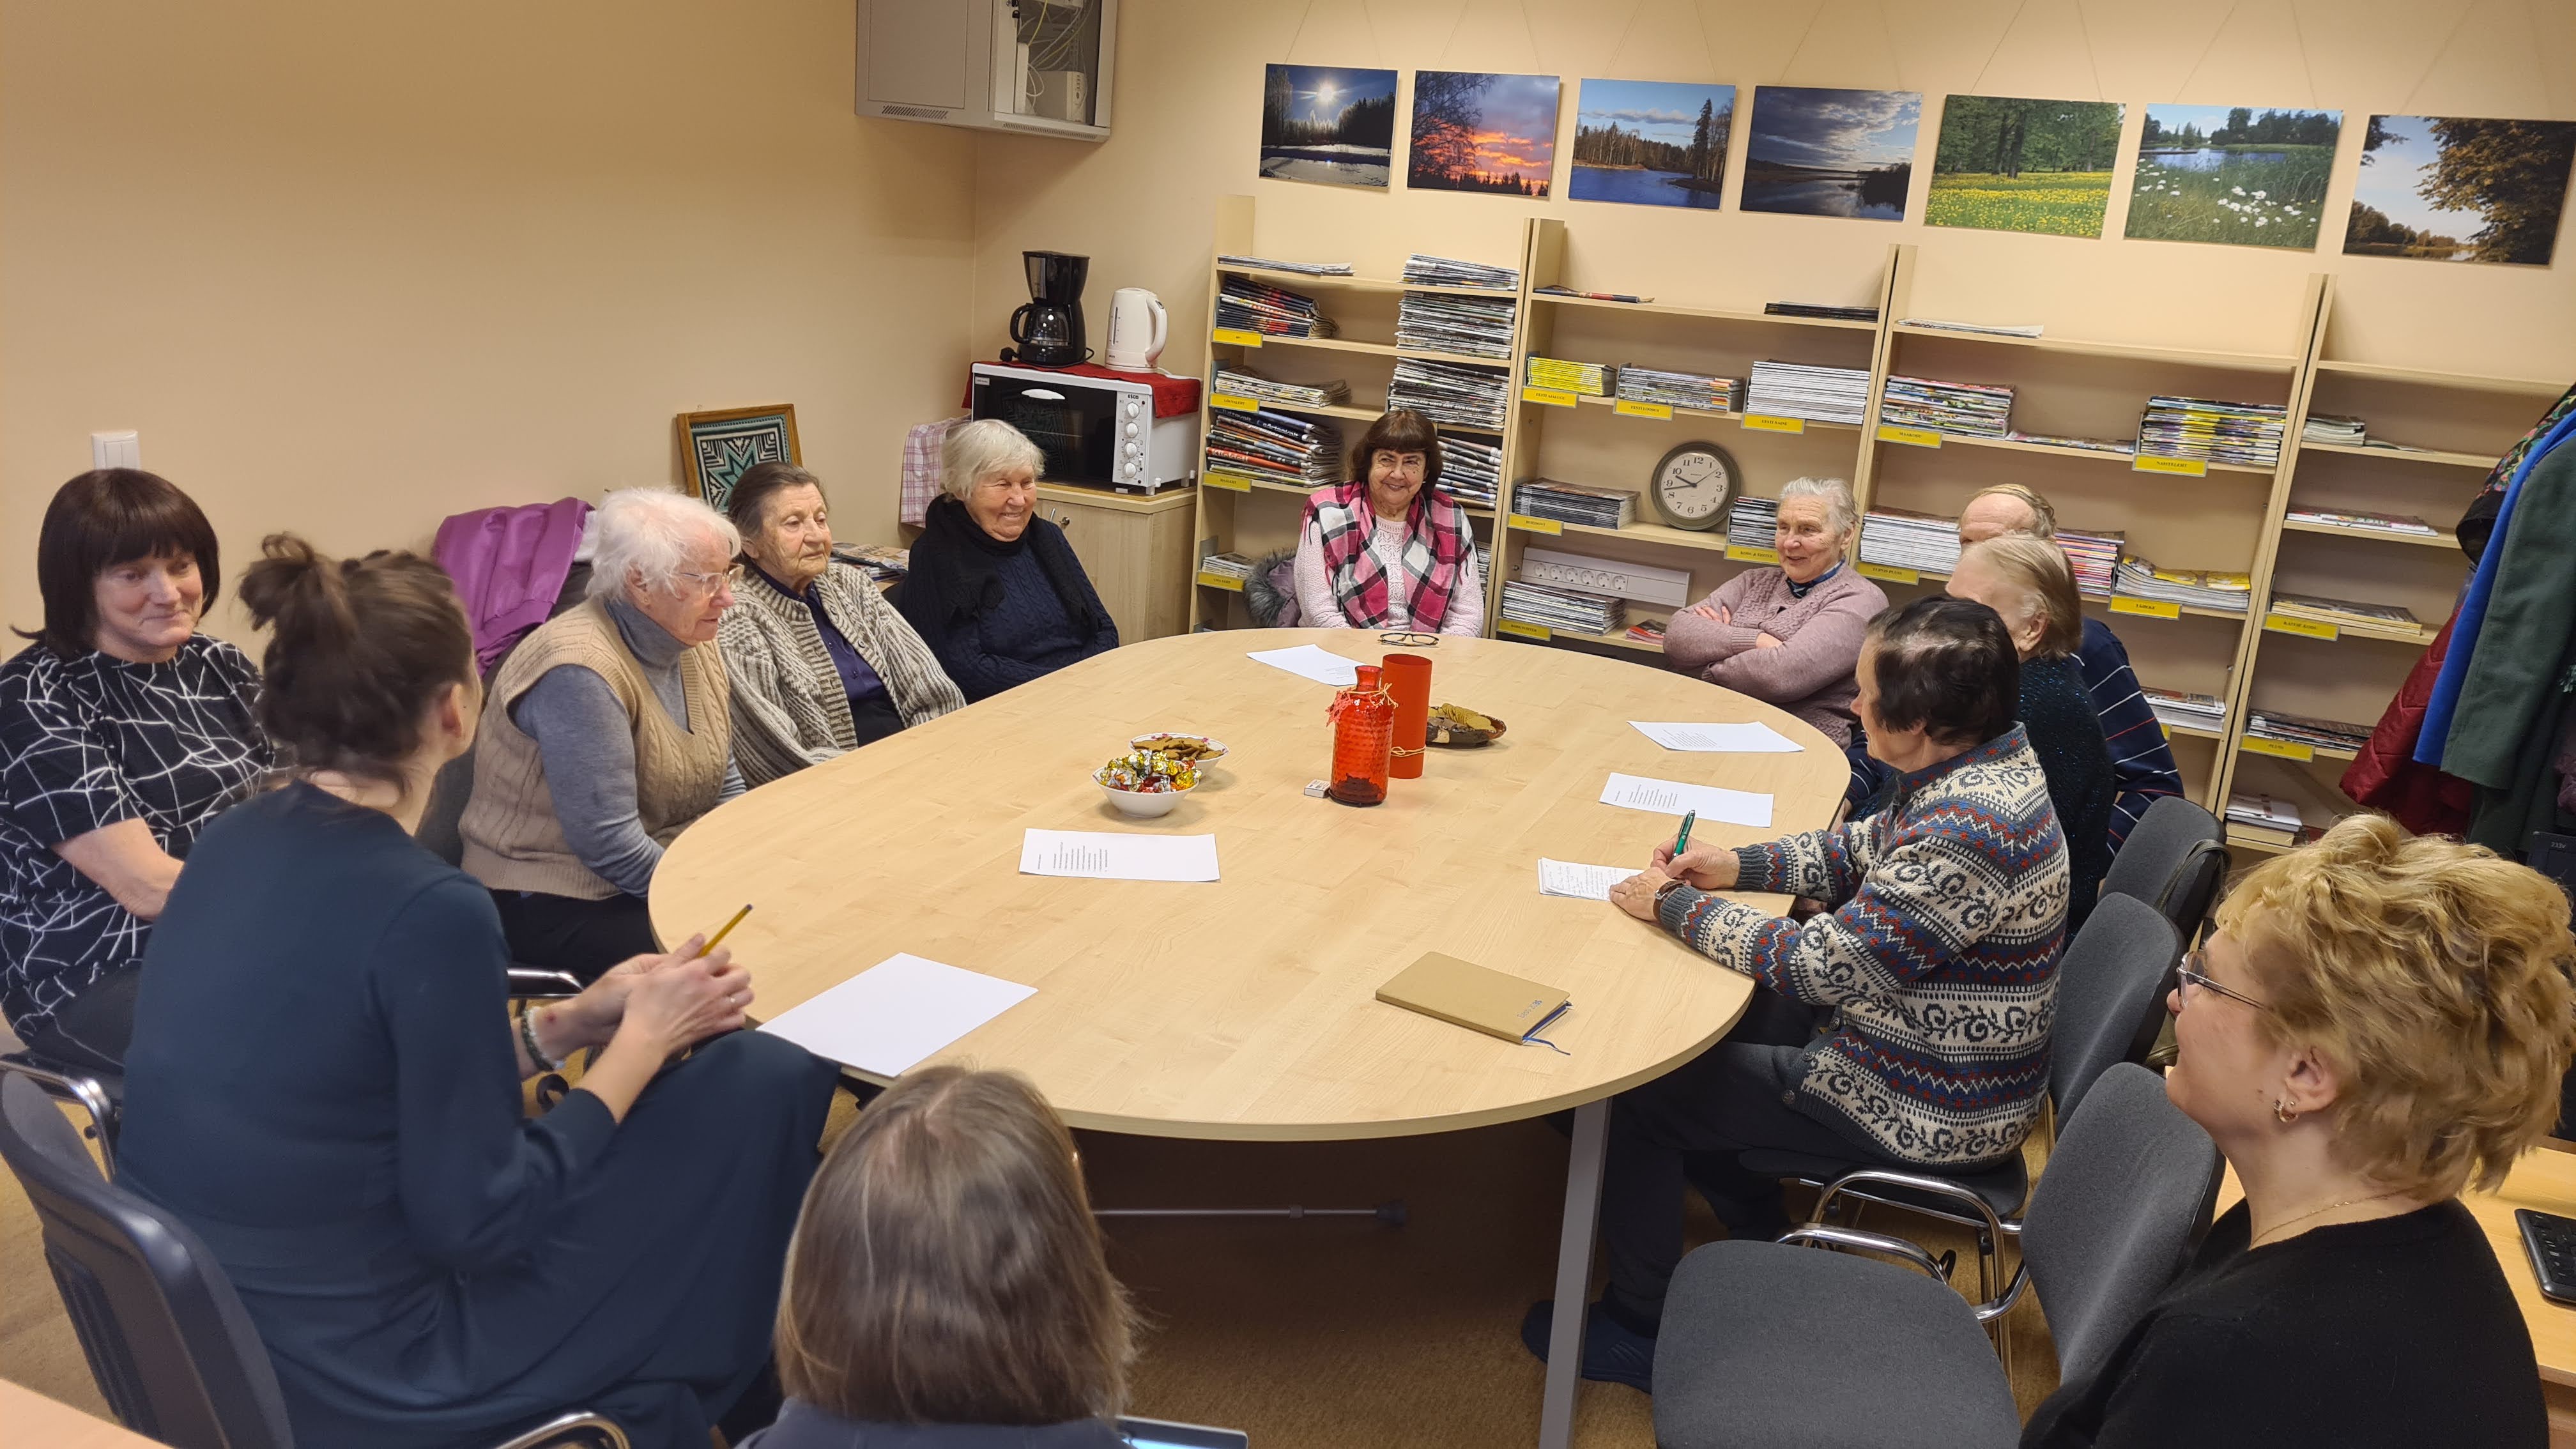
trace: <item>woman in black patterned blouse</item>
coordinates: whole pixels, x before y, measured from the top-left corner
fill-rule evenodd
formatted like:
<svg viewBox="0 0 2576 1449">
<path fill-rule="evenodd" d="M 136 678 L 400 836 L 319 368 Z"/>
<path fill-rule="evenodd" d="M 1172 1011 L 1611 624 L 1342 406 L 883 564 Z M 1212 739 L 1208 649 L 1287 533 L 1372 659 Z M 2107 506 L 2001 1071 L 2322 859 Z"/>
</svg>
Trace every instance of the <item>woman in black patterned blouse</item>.
<svg viewBox="0 0 2576 1449">
<path fill-rule="evenodd" d="M 219 564 L 215 534 L 197 505 L 167 480 L 133 468 L 82 473 L 58 489 L 40 527 L 37 568 L 45 621 L 30 645 L 0 666 L 0 1012 L 28 1047 L 43 1057 L 90 1069 L 120 1070 L 131 1025 L 135 983 L 150 930 L 199 831 L 273 763 L 270 747 L 253 719 L 258 673 L 239 647 L 197 633 L 204 609 L 216 599 Z"/>
</svg>

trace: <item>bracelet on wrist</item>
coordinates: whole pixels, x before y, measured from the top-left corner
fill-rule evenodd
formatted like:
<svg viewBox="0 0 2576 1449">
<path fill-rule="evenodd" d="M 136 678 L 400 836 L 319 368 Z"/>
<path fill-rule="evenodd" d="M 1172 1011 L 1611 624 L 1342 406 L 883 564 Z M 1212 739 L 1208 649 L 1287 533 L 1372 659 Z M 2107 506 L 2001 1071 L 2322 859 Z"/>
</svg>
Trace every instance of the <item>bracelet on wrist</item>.
<svg viewBox="0 0 2576 1449">
<path fill-rule="evenodd" d="M 540 1045 L 536 1028 L 537 1007 L 532 1003 L 523 1007 L 519 1015 L 519 1027 L 520 1041 L 531 1061 L 546 1071 L 561 1071 L 565 1060 L 550 1057 Z"/>
</svg>

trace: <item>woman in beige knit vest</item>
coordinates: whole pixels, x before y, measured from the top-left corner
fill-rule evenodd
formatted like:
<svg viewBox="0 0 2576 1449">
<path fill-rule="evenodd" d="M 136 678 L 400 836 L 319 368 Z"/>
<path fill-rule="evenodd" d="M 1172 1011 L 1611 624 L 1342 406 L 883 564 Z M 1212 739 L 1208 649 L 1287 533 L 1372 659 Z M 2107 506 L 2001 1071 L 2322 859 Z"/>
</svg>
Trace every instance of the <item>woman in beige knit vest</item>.
<svg viewBox="0 0 2576 1449">
<path fill-rule="evenodd" d="M 720 617 L 734 602 L 729 567 L 741 540 L 730 522 L 698 500 L 664 490 L 636 489 L 611 494 L 594 515 L 588 602 L 543 624 L 515 648 L 490 685 L 476 757 L 473 793 L 460 823 L 464 867 L 493 891 L 515 960 L 590 980 L 629 957 L 659 950 L 644 900 L 664 849 L 689 823 L 745 788 L 731 761 L 729 678 L 716 639 Z"/>
</svg>

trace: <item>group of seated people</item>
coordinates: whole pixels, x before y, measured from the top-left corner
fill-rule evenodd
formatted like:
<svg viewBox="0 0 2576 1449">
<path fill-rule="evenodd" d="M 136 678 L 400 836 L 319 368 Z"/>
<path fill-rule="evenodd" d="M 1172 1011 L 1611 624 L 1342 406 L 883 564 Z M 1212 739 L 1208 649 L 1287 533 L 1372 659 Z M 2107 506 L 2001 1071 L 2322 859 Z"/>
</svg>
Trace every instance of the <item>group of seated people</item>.
<svg viewBox="0 0 2576 1449">
<path fill-rule="evenodd" d="M 675 493 L 616 493 L 598 512 L 588 600 L 532 631 L 485 680 L 464 609 L 436 564 L 404 552 L 331 560 L 292 534 L 271 535 L 238 588 L 268 640 L 263 664 L 196 629 L 222 578 L 213 529 L 178 488 L 133 469 L 84 473 L 56 494 L 38 540 L 44 628 L 0 670 L 0 1002 L 34 1051 L 126 1075 L 120 1180 L 193 1225 L 233 1281 L 271 1353 L 300 1439 L 390 1445 L 491 1441 L 576 1406 L 610 1413 L 639 1445 L 704 1445 L 709 1427 L 777 1449 L 890 1443 L 883 1425 L 1010 1425 L 1027 1445 L 1111 1445 L 1133 1347 L 1131 1310 L 1105 1265 L 1069 1134 L 1025 1081 L 946 1067 L 907 1075 L 816 1165 L 834 1068 L 745 1024 L 755 988 L 729 951 L 655 939 L 642 903 L 664 846 L 718 801 L 1116 645 L 1116 632 L 1058 530 L 1034 514 L 1037 450 L 1002 423 L 952 430 L 946 482 L 895 602 L 833 558 L 821 486 L 795 468 L 753 469 L 721 515 Z M 1780 568 L 1749 571 L 1673 622 L 1674 665 L 1791 707 L 1852 753 L 1852 818 L 1756 847 L 1658 846 L 1612 904 L 1755 983 L 1744 1018 L 1702 1057 L 1614 1099 L 1601 1219 L 1610 1278 L 1591 1315 L 1582 1372 L 1648 1389 L 1664 1291 L 1682 1251 L 1686 1181 L 1736 1233 L 1784 1226 L 1779 1187 L 1731 1165 L 1736 1152 L 1784 1147 L 1891 1165 L 1970 1168 L 2016 1155 L 2043 1109 L 2056 964 L 2137 801 L 2179 786 L 2115 639 L 2092 640 L 2043 499 L 2007 488 L 1972 502 L 1950 591 L 1894 608 L 1848 564 L 1856 517 L 1840 482 L 1802 479 L 1783 492 Z M 2099 1375 L 2064 1385 L 2033 1420 L 2026 1444 L 2189 1442 L 2260 1422 L 2270 1443 L 2542 1442 L 2537 1376 L 2518 1309 L 2457 1193 L 2492 1184 L 2553 1122 L 2576 1006 L 2567 899 L 2527 867 L 2365 817 L 2248 873 L 2169 1001 L 2181 1050 L 2168 1090 L 2234 1164 L 2247 1194 Z M 1437 432 L 1400 412 L 1369 430 L 1345 485 L 1316 492 L 1301 528 L 1297 587 L 1351 627 L 1474 633 L 1482 591 L 1462 511 L 1437 488 Z M 442 768 L 473 750 L 461 871 L 412 840 Z M 510 1010 L 509 964 L 559 964 L 588 983 L 574 998 Z M 577 1087 L 530 1118 L 522 1084 L 586 1051 Z M 1802 896 L 1821 909 L 1783 920 L 1729 896 Z M 1522 1329 L 1545 1356 L 1547 1304 Z"/>
</svg>

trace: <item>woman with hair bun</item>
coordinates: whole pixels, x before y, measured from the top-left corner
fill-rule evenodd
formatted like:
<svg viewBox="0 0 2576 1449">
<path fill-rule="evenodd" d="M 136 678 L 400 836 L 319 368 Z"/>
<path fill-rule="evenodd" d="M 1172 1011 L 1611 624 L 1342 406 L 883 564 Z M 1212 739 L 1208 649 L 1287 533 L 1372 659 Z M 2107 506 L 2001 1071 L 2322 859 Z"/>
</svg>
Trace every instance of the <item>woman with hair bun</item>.
<svg viewBox="0 0 2576 1449">
<path fill-rule="evenodd" d="M 507 941 L 491 893 L 411 840 L 437 770 L 471 745 L 482 706 L 470 629 L 444 572 L 409 553 L 330 561 L 293 535 L 275 535 L 240 585 L 255 622 L 271 629 L 259 718 L 296 766 L 282 786 L 232 809 L 210 828 L 155 930 L 130 1053 L 119 1179 L 191 1224 L 230 1278 L 270 1354 L 298 1441 L 388 1448 L 496 1442 L 575 1407 L 609 1414 L 638 1446 L 705 1446 L 709 1427 L 735 1409 L 731 1438 L 765 1421 L 775 1390 L 745 1396 L 763 1378 L 783 1250 L 815 1156 L 834 1071 L 780 1038 L 736 1031 L 753 996 L 746 970 L 695 937 L 674 953 L 630 958 L 574 999 L 509 1016 Z M 521 1082 L 587 1047 L 599 1049 L 576 1089 L 539 1118 L 524 1118 Z"/>
</svg>

